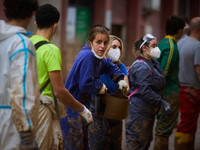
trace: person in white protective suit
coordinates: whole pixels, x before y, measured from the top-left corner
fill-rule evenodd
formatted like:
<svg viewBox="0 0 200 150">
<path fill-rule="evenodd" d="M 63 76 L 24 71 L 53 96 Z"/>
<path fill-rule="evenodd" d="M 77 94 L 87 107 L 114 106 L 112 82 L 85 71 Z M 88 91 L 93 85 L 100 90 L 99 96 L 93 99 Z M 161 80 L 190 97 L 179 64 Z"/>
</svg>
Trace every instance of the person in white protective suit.
<svg viewBox="0 0 200 150">
<path fill-rule="evenodd" d="M 0 20 L 0 150 L 37 150 L 37 144 L 35 140 L 36 129 L 36 125 L 38 118 L 39 96 L 39 90 L 37 70 L 35 49 L 32 43 L 27 36 L 27 31 L 25 30 L 29 23 L 34 13 L 39 9 L 38 0 L 3 0 L 5 14 L 7 18 L 7 22 Z"/>
</svg>

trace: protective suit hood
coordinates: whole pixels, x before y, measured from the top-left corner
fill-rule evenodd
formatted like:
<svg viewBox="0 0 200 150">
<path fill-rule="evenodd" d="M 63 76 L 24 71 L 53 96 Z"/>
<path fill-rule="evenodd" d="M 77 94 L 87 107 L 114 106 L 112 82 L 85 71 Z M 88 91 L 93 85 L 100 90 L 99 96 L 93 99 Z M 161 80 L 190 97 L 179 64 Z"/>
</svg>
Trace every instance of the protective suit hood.
<svg viewBox="0 0 200 150">
<path fill-rule="evenodd" d="M 5 21 L 1 20 L 0 21 L 0 41 L 1 41 L 17 33 L 25 33 L 26 35 L 27 31 L 23 28 L 21 27 L 8 25 Z"/>
</svg>

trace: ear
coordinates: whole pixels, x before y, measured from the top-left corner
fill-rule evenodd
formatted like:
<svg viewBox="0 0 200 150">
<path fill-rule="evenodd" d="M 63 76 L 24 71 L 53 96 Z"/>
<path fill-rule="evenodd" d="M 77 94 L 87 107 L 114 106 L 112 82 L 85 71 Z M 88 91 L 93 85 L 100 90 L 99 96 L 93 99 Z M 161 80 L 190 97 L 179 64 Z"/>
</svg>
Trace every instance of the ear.
<svg viewBox="0 0 200 150">
<path fill-rule="evenodd" d="M 178 32 L 179 33 L 183 32 L 184 29 L 179 29 Z"/>
<path fill-rule="evenodd" d="M 57 29 L 58 23 L 55 23 L 54 26 L 54 30 L 56 30 Z"/>
<path fill-rule="evenodd" d="M 30 18 L 31 20 L 34 14 L 35 16 L 36 11 L 33 11 L 31 14 Z"/>
<path fill-rule="evenodd" d="M 89 46 L 90 48 L 91 46 L 92 41 L 91 43 L 91 41 L 87 41 L 87 43 Z"/>
<path fill-rule="evenodd" d="M 147 49 L 145 45 L 143 45 L 142 48 L 143 51 L 146 51 Z"/>
<path fill-rule="evenodd" d="M 37 29 L 37 22 L 35 20 L 34 24 L 36 27 Z"/>
</svg>

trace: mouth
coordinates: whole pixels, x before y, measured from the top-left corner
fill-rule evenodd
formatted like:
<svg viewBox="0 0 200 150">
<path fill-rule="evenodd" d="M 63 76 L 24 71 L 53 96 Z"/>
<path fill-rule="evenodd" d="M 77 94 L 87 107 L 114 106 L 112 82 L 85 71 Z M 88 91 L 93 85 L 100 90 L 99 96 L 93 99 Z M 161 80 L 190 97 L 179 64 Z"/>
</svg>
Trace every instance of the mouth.
<svg viewBox="0 0 200 150">
<path fill-rule="evenodd" d="M 103 55 L 105 51 L 106 50 L 99 50 L 99 54 Z"/>
</svg>

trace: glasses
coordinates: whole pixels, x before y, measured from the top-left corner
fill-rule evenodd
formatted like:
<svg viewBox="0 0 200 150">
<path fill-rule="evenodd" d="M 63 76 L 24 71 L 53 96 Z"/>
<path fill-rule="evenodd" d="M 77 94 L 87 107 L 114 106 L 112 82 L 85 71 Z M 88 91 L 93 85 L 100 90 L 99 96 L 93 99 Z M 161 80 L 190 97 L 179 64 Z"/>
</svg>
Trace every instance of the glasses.
<svg viewBox="0 0 200 150">
<path fill-rule="evenodd" d="M 154 39 L 156 39 L 156 37 L 154 37 L 154 36 L 150 34 L 146 34 L 143 38 L 144 42 L 140 45 L 140 50 L 142 46 L 148 41 L 148 42 Z"/>
</svg>

